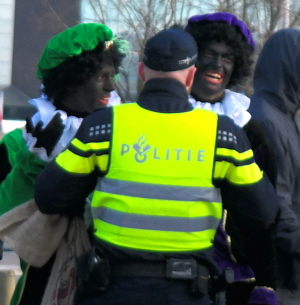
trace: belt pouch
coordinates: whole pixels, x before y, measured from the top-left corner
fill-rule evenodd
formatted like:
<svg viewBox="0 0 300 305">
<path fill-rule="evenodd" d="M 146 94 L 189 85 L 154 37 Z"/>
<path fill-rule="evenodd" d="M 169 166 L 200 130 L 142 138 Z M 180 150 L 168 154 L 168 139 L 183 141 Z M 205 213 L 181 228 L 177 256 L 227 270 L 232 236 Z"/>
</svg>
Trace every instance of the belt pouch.
<svg viewBox="0 0 300 305">
<path fill-rule="evenodd" d="M 110 267 L 109 260 L 103 256 L 101 250 L 97 247 L 92 247 L 90 251 L 87 252 L 81 256 L 77 260 L 77 269 L 78 289 L 83 293 L 97 293 L 106 291 L 108 288 L 110 280 Z"/>
</svg>

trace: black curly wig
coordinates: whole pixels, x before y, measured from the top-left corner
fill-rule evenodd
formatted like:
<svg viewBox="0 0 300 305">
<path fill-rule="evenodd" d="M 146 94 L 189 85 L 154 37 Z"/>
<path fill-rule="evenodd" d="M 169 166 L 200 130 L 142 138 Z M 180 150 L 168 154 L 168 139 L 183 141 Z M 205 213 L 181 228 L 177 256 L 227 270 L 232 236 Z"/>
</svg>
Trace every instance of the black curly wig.
<svg viewBox="0 0 300 305">
<path fill-rule="evenodd" d="M 118 41 L 116 41 L 107 48 L 105 48 L 105 42 L 101 41 L 94 50 L 84 51 L 79 55 L 67 58 L 66 60 L 57 66 L 51 69 L 43 79 L 43 86 L 44 84 L 43 92 L 47 97 L 48 100 L 52 100 L 55 106 L 60 105 L 63 100 L 69 96 L 75 93 L 77 88 L 88 80 L 98 71 L 106 65 L 113 65 L 115 68 L 117 74 L 123 58 L 126 56 L 124 52 L 120 51 Z"/>
<path fill-rule="evenodd" d="M 205 49 L 207 44 L 213 41 L 219 42 L 223 42 L 232 48 L 235 55 L 235 63 L 231 78 L 227 86 L 229 88 L 237 84 L 242 82 L 243 79 L 251 74 L 251 66 L 253 62 L 251 58 L 254 50 L 248 43 L 238 27 L 231 25 L 224 21 L 213 21 L 203 20 L 199 22 L 193 22 L 189 23 L 189 29 L 187 30 L 194 38 L 197 44 L 198 48 L 199 54 L 201 54 L 201 50 Z"/>
</svg>

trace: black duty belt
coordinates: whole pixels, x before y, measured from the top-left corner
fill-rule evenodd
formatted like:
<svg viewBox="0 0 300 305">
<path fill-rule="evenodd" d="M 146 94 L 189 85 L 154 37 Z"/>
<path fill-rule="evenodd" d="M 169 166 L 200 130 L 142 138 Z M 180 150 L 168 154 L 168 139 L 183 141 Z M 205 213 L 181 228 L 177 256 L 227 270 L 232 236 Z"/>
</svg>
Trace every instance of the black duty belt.
<svg viewBox="0 0 300 305">
<path fill-rule="evenodd" d="M 204 266 L 198 263 L 193 259 L 180 259 L 174 258 L 168 259 L 164 262 L 132 262 L 118 265 L 110 263 L 108 259 L 103 256 L 101 251 L 96 247 L 92 247 L 90 250 L 77 259 L 77 275 L 78 285 L 77 289 L 78 293 L 84 295 L 98 293 L 102 293 L 108 289 L 111 278 L 146 277 L 150 277 L 167 278 L 177 280 L 190 280 L 191 293 L 200 298 L 208 294 L 215 300 L 215 305 L 222 305 L 226 304 L 226 286 L 234 280 L 234 272 L 229 268 L 225 269 L 221 276 L 214 276 L 210 277 L 208 269 Z"/>
<path fill-rule="evenodd" d="M 115 265 L 111 265 L 111 274 L 112 278 L 135 277 L 155 277 L 176 279 L 187 280 L 192 280 L 198 277 L 200 272 L 202 276 L 209 276 L 208 269 L 201 265 L 197 265 L 197 262 L 193 259 L 177 259 L 171 258 L 165 262 L 156 263 L 158 262 L 134 262 L 122 264 Z"/>
</svg>

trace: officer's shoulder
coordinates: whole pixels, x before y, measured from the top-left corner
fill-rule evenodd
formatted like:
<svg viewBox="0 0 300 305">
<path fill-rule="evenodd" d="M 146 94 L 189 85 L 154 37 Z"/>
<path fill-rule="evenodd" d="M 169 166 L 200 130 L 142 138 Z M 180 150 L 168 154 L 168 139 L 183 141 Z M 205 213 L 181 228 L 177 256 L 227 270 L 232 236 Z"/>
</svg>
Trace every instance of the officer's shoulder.
<svg viewBox="0 0 300 305">
<path fill-rule="evenodd" d="M 229 117 L 225 115 L 218 114 L 218 124 L 219 128 L 220 128 L 228 130 L 240 130 L 243 128 L 239 126 L 234 122 L 234 120 Z"/>
<path fill-rule="evenodd" d="M 242 152 L 248 149 L 249 149 L 249 144 L 247 136 L 243 128 L 238 125 L 230 118 L 224 115 L 218 115 L 219 119 L 218 124 L 218 128 L 217 132 L 218 134 L 217 139 L 218 147 L 233 149 Z"/>
<path fill-rule="evenodd" d="M 108 107 L 106 108 L 100 109 L 95 111 L 89 115 L 83 120 L 83 124 L 87 126 L 89 126 L 97 124 L 100 122 L 103 123 L 107 123 L 112 121 L 112 119 L 113 107 Z"/>
<path fill-rule="evenodd" d="M 112 123 L 113 107 L 106 107 L 108 108 L 101 109 L 96 111 L 84 118 L 84 119 L 76 136 L 78 139 L 85 143 L 90 142 L 101 141 L 99 142 L 109 140 L 111 135 Z"/>
</svg>

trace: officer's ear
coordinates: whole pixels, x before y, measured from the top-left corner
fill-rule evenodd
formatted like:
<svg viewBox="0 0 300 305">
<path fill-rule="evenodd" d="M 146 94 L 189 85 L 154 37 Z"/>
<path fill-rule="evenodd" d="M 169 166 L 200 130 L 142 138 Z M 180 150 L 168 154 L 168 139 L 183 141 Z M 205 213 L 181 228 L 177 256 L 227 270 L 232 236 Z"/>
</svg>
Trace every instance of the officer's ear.
<svg viewBox="0 0 300 305">
<path fill-rule="evenodd" d="M 145 67 L 144 63 L 140 62 L 138 66 L 138 72 L 139 76 L 141 79 L 141 80 L 145 82 Z"/>
<path fill-rule="evenodd" d="M 191 87 L 193 84 L 195 74 L 197 70 L 198 69 L 194 66 L 193 66 L 189 68 L 188 74 L 186 80 L 186 87 Z"/>
</svg>

